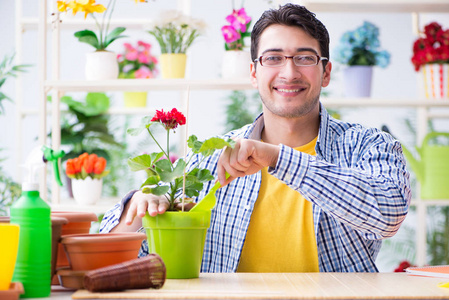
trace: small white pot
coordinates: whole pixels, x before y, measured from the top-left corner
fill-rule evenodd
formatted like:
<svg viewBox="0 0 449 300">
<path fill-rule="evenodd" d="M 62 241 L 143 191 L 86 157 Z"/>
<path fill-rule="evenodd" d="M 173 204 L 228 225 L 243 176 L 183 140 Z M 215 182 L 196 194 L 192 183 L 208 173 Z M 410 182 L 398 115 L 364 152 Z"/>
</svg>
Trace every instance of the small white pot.
<svg viewBox="0 0 449 300">
<path fill-rule="evenodd" d="M 250 74 L 250 69 L 251 57 L 249 51 L 235 50 L 231 50 L 229 51 L 225 51 L 222 62 L 222 78 L 249 78 Z"/>
<path fill-rule="evenodd" d="M 119 69 L 117 60 L 115 52 L 105 51 L 96 51 L 91 53 L 87 53 L 86 55 L 85 76 L 87 80 L 100 80 L 117 79 L 119 74 Z"/>
<path fill-rule="evenodd" d="M 91 205 L 96 203 L 101 197 L 103 179 L 92 179 L 91 177 L 87 177 L 85 180 L 79 179 L 72 179 L 72 188 L 73 196 L 76 202 L 80 204 L 87 205 Z"/>
<path fill-rule="evenodd" d="M 371 96 L 372 74 L 373 70 L 373 66 L 348 66 L 344 71 L 344 78 L 345 96 L 351 98 L 357 98 L 362 97 L 367 98 Z"/>
</svg>

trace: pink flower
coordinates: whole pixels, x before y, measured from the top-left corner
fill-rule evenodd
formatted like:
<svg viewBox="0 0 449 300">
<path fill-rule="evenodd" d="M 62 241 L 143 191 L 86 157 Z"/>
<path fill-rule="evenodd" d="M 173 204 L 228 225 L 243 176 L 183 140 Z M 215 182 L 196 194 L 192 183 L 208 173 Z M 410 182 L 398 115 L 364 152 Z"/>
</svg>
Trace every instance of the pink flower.
<svg viewBox="0 0 449 300">
<path fill-rule="evenodd" d="M 145 50 L 149 50 L 151 48 L 151 44 L 143 42 L 144 41 L 138 41 L 138 46 L 140 46 L 144 48 Z"/>
<path fill-rule="evenodd" d="M 150 56 L 148 52 L 149 51 L 142 51 L 144 52 L 140 52 L 137 54 L 137 58 L 138 62 L 145 64 L 148 64 L 150 61 Z"/>
<path fill-rule="evenodd" d="M 224 38 L 226 43 L 231 43 L 237 41 L 241 37 L 240 33 L 236 31 L 236 30 L 233 26 L 227 25 L 226 25 L 221 28 L 222 32 Z"/>
<path fill-rule="evenodd" d="M 136 49 L 129 43 L 125 43 L 123 44 L 126 50 L 131 51 L 135 51 Z"/>
<path fill-rule="evenodd" d="M 153 73 L 145 66 L 143 66 L 134 72 L 135 79 L 136 78 L 141 78 L 139 79 L 146 78 L 153 78 Z"/>
<path fill-rule="evenodd" d="M 227 16 L 226 19 L 231 25 L 233 27 L 237 30 L 239 30 L 242 32 L 246 32 L 246 25 L 251 21 L 251 17 L 249 17 L 246 13 L 245 9 L 242 7 L 239 11 L 233 10 L 233 13 Z"/>
<path fill-rule="evenodd" d="M 138 52 L 136 50 L 132 50 L 134 51 L 131 51 L 127 53 L 126 52 L 125 58 L 130 61 L 134 61 L 136 60 L 138 56 Z"/>
</svg>

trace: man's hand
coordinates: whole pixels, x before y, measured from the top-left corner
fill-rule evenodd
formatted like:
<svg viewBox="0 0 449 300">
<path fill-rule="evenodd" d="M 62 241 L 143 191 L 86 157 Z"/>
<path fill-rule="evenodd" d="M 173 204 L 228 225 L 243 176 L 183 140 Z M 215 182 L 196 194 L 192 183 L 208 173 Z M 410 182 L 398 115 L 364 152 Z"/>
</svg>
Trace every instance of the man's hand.
<svg viewBox="0 0 449 300">
<path fill-rule="evenodd" d="M 221 155 L 219 159 L 217 168 L 218 174 L 218 178 L 222 186 L 226 185 L 235 178 L 253 174 L 266 167 L 276 167 L 280 149 L 279 146 L 261 142 L 259 141 L 244 139 L 238 139 L 234 148 L 226 148 Z M 225 172 L 229 172 L 230 176 L 226 181 Z"/>
</svg>

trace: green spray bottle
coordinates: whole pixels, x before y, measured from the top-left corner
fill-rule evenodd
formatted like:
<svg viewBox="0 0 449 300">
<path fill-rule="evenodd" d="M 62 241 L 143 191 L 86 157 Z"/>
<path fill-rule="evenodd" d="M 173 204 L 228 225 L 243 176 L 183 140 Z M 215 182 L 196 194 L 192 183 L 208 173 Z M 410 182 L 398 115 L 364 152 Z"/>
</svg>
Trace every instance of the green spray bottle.
<svg viewBox="0 0 449 300">
<path fill-rule="evenodd" d="M 55 151 L 45 146 L 34 149 L 28 157 L 24 165 L 28 170 L 28 175 L 22 186 L 22 196 L 11 206 L 10 213 L 10 222 L 20 225 L 19 245 L 17 259 L 13 277 L 13 281 L 21 282 L 24 287 L 24 294 L 21 295 L 22 298 L 32 298 L 49 297 L 51 290 L 51 219 L 50 215 L 51 211 L 50 206 L 39 196 L 39 186 L 37 182 L 37 171 L 44 166 L 47 161 L 53 161 L 54 174 L 59 185 L 62 185 L 59 173 L 59 159 L 66 154 L 62 151 Z"/>
</svg>

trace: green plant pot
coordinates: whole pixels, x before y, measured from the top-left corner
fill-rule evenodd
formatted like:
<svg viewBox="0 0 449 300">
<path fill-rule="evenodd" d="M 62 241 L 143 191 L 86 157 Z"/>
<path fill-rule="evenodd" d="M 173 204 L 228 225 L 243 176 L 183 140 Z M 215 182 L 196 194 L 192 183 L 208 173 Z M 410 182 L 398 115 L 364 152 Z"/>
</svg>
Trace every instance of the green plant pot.
<svg viewBox="0 0 449 300">
<path fill-rule="evenodd" d="M 167 278 L 172 279 L 198 278 L 199 276 L 203 253 L 205 239 L 207 230 L 210 225 L 211 211 L 207 212 L 167 212 L 163 214 L 152 217 L 147 214 L 143 219 L 143 226 L 146 231 L 150 253 L 156 253 L 161 256 L 166 266 L 167 274 Z"/>
</svg>

